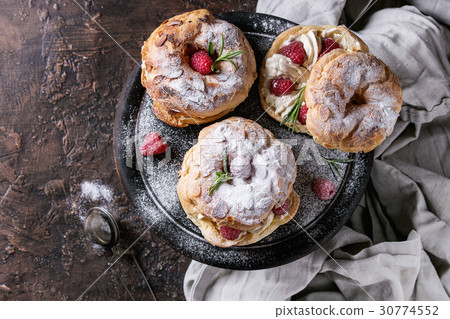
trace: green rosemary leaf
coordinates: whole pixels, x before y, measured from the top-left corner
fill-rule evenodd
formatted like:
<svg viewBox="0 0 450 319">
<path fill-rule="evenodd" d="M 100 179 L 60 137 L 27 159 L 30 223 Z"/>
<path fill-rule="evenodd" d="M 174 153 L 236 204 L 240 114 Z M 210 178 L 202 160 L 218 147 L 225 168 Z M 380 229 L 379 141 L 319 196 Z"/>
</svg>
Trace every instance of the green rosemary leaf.
<svg viewBox="0 0 450 319">
<path fill-rule="evenodd" d="M 214 180 L 209 189 L 209 195 L 213 195 L 211 194 L 223 183 L 233 179 L 234 178 L 228 175 L 227 162 L 227 148 L 226 146 L 224 150 L 223 161 L 223 168 L 224 172 L 217 172 L 215 173 L 217 177 Z"/>
<path fill-rule="evenodd" d="M 328 162 L 328 163 L 331 168 L 336 179 L 341 178 L 341 174 L 340 174 L 337 166 L 336 165 L 336 164 Z"/>
<path fill-rule="evenodd" d="M 352 159 L 346 158 L 348 159 L 330 159 L 330 161 L 338 163 L 346 163 L 353 162 L 353 159 Z"/>
<path fill-rule="evenodd" d="M 281 121 L 280 126 L 284 125 L 287 121 L 289 118 L 289 112 L 288 115 Z"/>
<path fill-rule="evenodd" d="M 344 159 L 332 159 L 321 156 L 328 164 L 332 170 L 337 180 L 337 177 L 341 178 L 342 176 L 339 172 L 340 165 L 342 165 L 348 163 L 353 162 L 353 159 L 348 159 L 350 158 Z"/>
<path fill-rule="evenodd" d="M 219 57 L 222 56 L 223 51 L 224 47 L 224 37 L 222 33 L 221 40 L 221 49 L 219 55 Z"/>
<path fill-rule="evenodd" d="M 209 189 L 209 195 L 212 195 L 215 190 L 221 185 L 221 182 L 219 181 L 215 182 L 217 183 L 213 183 Z"/>
<path fill-rule="evenodd" d="M 288 129 L 292 130 L 293 132 L 297 132 L 295 125 L 298 117 L 303 99 L 304 94 L 306 87 L 307 86 L 303 86 L 299 91 L 299 95 L 297 99 L 292 107 L 289 111 L 288 113 L 281 122 L 280 125 L 284 125 L 286 122 L 288 125 Z"/>
<path fill-rule="evenodd" d="M 226 61 L 230 62 L 235 68 L 236 70 L 237 68 L 236 64 L 232 61 L 228 59 L 223 59 Z"/>
<path fill-rule="evenodd" d="M 208 54 L 212 57 L 213 57 L 214 51 L 213 47 L 213 43 L 210 41 L 208 45 Z"/>
<path fill-rule="evenodd" d="M 230 59 L 235 57 L 244 52 L 241 50 L 237 50 L 239 51 L 231 52 L 231 51 L 226 54 L 223 58 L 226 59 Z"/>
<path fill-rule="evenodd" d="M 325 161 L 335 163 L 341 164 L 342 163 L 346 163 L 353 162 L 353 159 L 348 158 L 344 159 L 340 159 L 336 158 L 335 159 L 331 158 L 328 158 L 321 156 Z"/>
<path fill-rule="evenodd" d="M 216 63 L 222 61 L 227 61 L 233 64 L 236 70 L 237 68 L 236 64 L 231 60 L 231 59 L 244 52 L 242 50 L 234 51 L 235 52 L 230 51 L 224 55 L 221 54 L 223 54 L 224 44 L 224 38 L 222 33 L 222 39 L 220 52 L 218 57 L 213 63 L 211 66 L 211 71 L 217 73 L 220 71 L 215 68 Z M 212 43 L 210 41 L 210 45 L 208 48 L 208 53 L 210 50 L 213 51 L 212 47 Z"/>
<path fill-rule="evenodd" d="M 214 180 L 212 184 L 213 185 L 219 182 L 223 179 L 224 173 L 220 172 L 216 172 L 216 176 L 217 176 Z"/>
</svg>

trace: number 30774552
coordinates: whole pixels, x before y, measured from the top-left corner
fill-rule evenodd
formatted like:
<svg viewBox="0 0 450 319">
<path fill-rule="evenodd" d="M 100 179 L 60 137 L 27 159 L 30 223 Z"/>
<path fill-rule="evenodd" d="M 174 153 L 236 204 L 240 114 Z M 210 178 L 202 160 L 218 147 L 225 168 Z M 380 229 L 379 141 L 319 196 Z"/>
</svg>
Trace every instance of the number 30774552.
<svg viewBox="0 0 450 319">
<path fill-rule="evenodd" d="M 404 305 L 406 306 L 380 306 L 380 310 L 379 315 L 388 315 L 386 316 L 395 315 L 395 316 L 402 315 L 407 315 L 428 316 L 432 315 L 437 316 L 438 314 L 438 306 L 408 306 Z"/>
</svg>

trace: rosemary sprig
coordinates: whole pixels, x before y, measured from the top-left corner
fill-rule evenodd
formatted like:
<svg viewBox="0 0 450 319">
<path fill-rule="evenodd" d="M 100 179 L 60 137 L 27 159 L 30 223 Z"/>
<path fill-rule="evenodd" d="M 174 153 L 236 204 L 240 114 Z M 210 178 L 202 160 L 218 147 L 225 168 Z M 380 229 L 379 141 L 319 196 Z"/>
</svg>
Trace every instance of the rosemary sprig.
<svg viewBox="0 0 450 319">
<path fill-rule="evenodd" d="M 307 86 L 303 86 L 299 91 L 299 95 L 293 106 L 286 116 L 285 117 L 280 124 L 281 125 L 285 124 L 286 123 L 291 124 L 287 126 L 293 131 L 297 133 L 296 127 L 295 126 L 301 106 L 303 99 L 304 94 L 306 87 Z"/>
<path fill-rule="evenodd" d="M 214 44 L 210 41 L 208 45 L 208 54 L 212 57 L 214 52 L 213 45 Z"/>
<path fill-rule="evenodd" d="M 339 177 L 340 178 L 342 177 L 338 169 L 339 169 L 339 165 L 344 165 L 342 164 L 353 162 L 353 159 L 331 159 L 321 156 L 328 164 L 332 170 L 333 173 L 336 179 Z"/>
<path fill-rule="evenodd" d="M 222 33 L 222 39 L 220 52 L 218 57 L 213 63 L 211 66 L 212 73 L 213 72 L 217 73 L 221 72 L 219 70 L 215 68 L 216 63 L 222 61 L 227 61 L 229 62 L 237 69 L 236 65 L 231 59 L 237 56 L 243 52 L 244 51 L 240 50 L 234 52 L 230 51 L 224 55 L 222 57 L 224 46 L 224 37 Z M 209 41 L 208 48 L 208 52 L 211 57 L 213 57 L 214 50 L 213 49 L 213 43 Z"/>
<path fill-rule="evenodd" d="M 223 168 L 224 172 L 216 172 L 216 177 L 209 189 L 209 195 L 213 195 L 211 194 L 223 183 L 233 179 L 233 177 L 230 177 L 227 168 L 227 148 L 226 146 L 224 150 L 223 161 Z"/>
</svg>

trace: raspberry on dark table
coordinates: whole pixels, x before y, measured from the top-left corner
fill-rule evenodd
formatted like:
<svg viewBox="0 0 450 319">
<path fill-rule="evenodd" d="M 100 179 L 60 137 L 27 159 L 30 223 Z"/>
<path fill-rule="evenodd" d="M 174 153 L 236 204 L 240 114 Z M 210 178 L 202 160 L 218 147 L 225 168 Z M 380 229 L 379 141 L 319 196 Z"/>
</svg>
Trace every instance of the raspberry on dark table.
<svg viewBox="0 0 450 319">
<path fill-rule="evenodd" d="M 155 155 L 160 154 L 165 152 L 168 146 L 168 145 L 160 135 L 156 132 L 151 132 L 149 133 L 148 133 L 143 142 L 140 148 L 141 154 L 144 156 Z"/>
<path fill-rule="evenodd" d="M 326 200 L 328 200 L 332 198 L 336 192 L 336 188 L 333 182 L 325 178 L 319 178 L 313 181 L 313 190 L 316 195 L 319 199 Z"/>
</svg>

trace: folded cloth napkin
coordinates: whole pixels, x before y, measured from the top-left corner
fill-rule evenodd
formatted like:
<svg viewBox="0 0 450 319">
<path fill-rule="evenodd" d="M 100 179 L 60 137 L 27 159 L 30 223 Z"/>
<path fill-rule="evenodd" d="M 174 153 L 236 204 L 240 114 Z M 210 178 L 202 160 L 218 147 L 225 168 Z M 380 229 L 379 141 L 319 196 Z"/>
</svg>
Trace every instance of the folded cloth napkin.
<svg viewBox="0 0 450 319">
<path fill-rule="evenodd" d="M 280 267 L 254 271 L 238 271 L 216 268 L 193 261 L 185 274 L 184 288 L 186 300 L 440 300 L 448 300 L 450 293 L 450 121 L 450 66 L 448 58 L 450 51 L 450 33 L 446 25 L 450 25 L 450 2 L 442 0 L 423 1 L 411 0 L 399 8 L 398 1 L 380 1 L 332 0 L 324 1 L 292 0 L 259 0 L 256 11 L 282 17 L 303 24 L 343 24 L 359 26 L 358 34 L 368 45 L 371 52 L 384 61 L 399 78 L 403 89 L 404 104 L 393 134 L 376 149 L 374 166 L 368 188 L 358 208 L 347 225 L 323 247 L 296 261 Z M 369 10 L 361 17 L 364 8 Z"/>
</svg>

